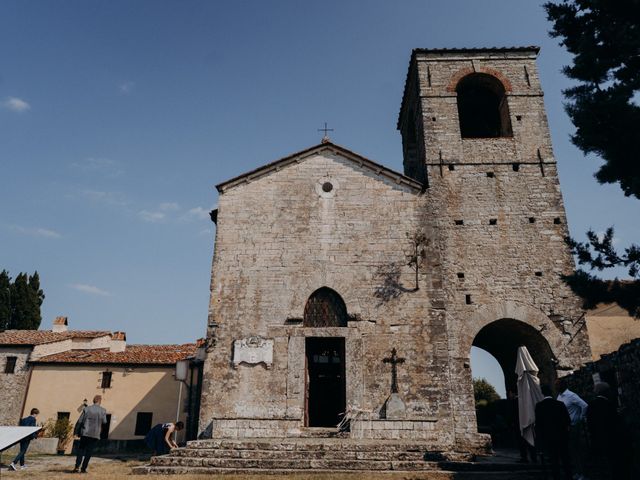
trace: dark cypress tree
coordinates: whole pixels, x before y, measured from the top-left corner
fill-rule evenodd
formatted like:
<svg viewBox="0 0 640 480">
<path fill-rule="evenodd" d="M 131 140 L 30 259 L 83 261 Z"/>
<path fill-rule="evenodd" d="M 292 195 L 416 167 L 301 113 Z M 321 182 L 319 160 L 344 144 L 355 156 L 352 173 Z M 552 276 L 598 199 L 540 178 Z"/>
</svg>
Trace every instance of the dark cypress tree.
<svg viewBox="0 0 640 480">
<path fill-rule="evenodd" d="M 11 316 L 11 296 L 10 292 L 11 288 L 11 279 L 7 271 L 3 270 L 0 274 L 0 330 L 4 330 L 8 328 Z"/>
<path fill-rule="evenodd" d="M 38 272 L 36 271 L 29 278 L 28 284 L 30 291 L 30 308 L 31 312 L 29 318 L 28 324 L 24 328 L 37 330 L 39 328 L 42 319 L 41 314 L 41 306 L 45 297 L 43 290 L 40 287 L 40 281 Z"/>
<path fill-rule="evenodd" d="M 40 306 L 44 298 L 44 294 L 40 288 L 38 272 L 29 277 L 26 273 L 19 273 L 10 289 L 11 303 L 11 314 L 8 326 L 9 329 L 30 329 L 34 330 L 39 328 L 41 320 Z"/>
<path fill-rule="evenodd" d="M 29 290 L 27 273 L 19 273 L 11 286 L 11 316 L 9 324 L 9 329 L 24 329 L 23 325 L 29 316 Z"/>
</svg>

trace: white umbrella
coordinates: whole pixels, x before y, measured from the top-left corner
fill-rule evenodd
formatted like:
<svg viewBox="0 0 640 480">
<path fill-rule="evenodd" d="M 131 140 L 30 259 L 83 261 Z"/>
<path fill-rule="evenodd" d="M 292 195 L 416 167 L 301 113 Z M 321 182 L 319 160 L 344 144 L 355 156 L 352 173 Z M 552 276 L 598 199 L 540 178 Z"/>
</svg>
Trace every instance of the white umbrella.
<svg viewBox="0 0 640 480">
<path fill-rule="evenodd" d="M 539 370 L 525 346 L 520 346 L 517 351 L 516 372 L 518 378 L 517 383 L 518 398 L 519 420 L 520 431 L 522 436 L 530 445 L 534 446 L 534 436 L 535 408 L 536 404 L 544 398 L 542 394 L 537 376 Z"/>
</svg>

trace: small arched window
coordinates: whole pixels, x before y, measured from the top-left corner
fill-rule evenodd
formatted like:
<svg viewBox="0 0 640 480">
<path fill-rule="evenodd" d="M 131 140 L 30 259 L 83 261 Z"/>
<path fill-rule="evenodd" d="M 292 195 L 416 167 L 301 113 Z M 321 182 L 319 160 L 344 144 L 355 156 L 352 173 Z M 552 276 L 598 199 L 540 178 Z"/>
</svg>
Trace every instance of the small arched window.
<svg viewBox="0 0 640 480">
<path fill-rule="evenodd" d="M 330 288 L 324 287 L 314 291 L 307 301 L 304 312 L 303 326 L 308 327 L 346 327 L 348 318 L 346 306 L 340 295 Z"/>
<path fill-rule="evenodd" d="M 508 137 L 512 136 L 512 131 L 507 100 L 503 84 L 496 78 L 490 75 L 482 73 L 474 73 L 464 77 L 458 84 L 456 88 L 457 96 L 457 102 L 461 134 L 462 138 L 479 138 Z"/>
</svg>

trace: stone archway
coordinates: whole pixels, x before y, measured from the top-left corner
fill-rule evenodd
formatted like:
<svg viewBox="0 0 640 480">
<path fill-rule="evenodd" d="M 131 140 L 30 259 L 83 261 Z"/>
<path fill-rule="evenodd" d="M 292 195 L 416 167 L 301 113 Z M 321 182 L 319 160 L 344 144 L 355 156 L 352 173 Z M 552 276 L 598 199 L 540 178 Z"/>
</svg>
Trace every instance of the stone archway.
<svg viewBox="0 0 640 480">
<path fill-rule="evenodd" d="M 488 352 L 497 360 L 503 370 L 506 390 L 515 391 L 517 378 L 515 372 L 516 354 L 519 346 L 526 346 L 539 369 L 539 377 L 542 383 L 552 384 L 556 377 L 556 358 L 548 341 L 538 329 L 522 321 L 509 318 L 503 318 L 489 323 L 480 329 L 473 340 L 472 345 Z"/>
</svg>

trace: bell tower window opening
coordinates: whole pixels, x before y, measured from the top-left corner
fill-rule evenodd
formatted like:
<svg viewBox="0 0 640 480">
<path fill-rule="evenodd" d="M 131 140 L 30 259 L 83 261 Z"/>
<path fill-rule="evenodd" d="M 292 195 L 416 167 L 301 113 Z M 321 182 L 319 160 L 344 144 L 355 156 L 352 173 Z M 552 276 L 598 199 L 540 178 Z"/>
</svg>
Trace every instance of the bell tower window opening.
<svg viewBox="0 0 640 480">
<path fill-rule="evenodd" d="M 462 138 L 485 138 L 512 137 L 512 130 L 507 99 L 504 87 L 498 79 L 490 75 L 482 73 L 474 73 L 464 77 L 458 84 L 456 88 L 457 96 L 457 102 L 461 134 Z"/>
<path fill-rule="evenodd" d="M 330 288 L 322 287 L 314 292 L 307 301 L 304 312 L 303 323 L 303 327 L 346 327 L 348 318 L 346 306 L 340 295 Z"/>
</svg>

